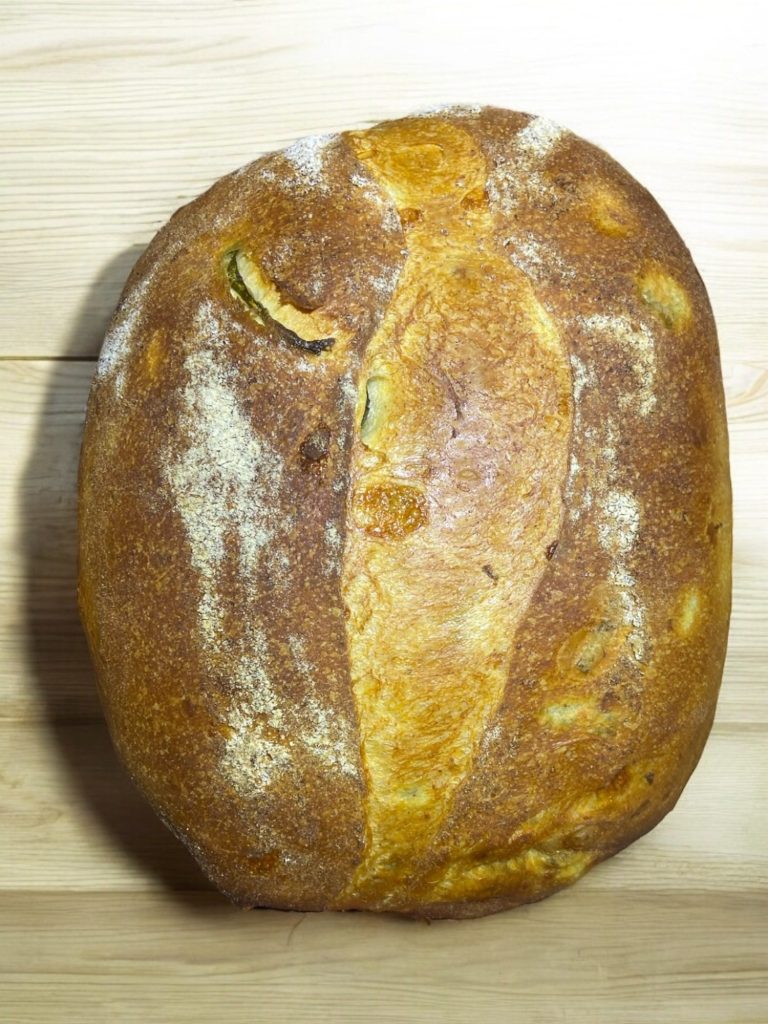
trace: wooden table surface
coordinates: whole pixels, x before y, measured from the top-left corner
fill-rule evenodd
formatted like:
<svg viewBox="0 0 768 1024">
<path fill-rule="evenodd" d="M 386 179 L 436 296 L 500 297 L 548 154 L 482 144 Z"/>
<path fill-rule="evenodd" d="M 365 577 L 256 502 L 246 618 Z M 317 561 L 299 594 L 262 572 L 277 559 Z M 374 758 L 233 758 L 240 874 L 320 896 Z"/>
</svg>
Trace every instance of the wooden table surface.
<svg viewBox="0 0 768 1024">
<path fill-rule="evenodd" d="M 766 1024 L 768 1020 L 768 351 L 768 159 L 766 22 L 757 3 L 648 2 L 638 5 L 554 2 L 515 4 L 341 0 L 212 2 L 3 0 L 0 4 L 2 139 L 0 362 L 2 561 L 0 568 L 0 848 L 0 1020 L 11 1022 L 445 1022 Z M 719 326 L 730 419 L 736 516 L 734 612 L 728 661 L 716 724 L 699 768 L 675 811 L 653 833 L 571 889 L 539 905 L 476 922 L 421 924 L 369 915 L 307 915 L 237 911 L 219 898 L 125 779 L 106 737 L 75 606 L 75 475 L 85 399 L 107 316 L 138 253 L 171 212 L 225 172 L 300 135 L 363 125 L 446 101 L 483 101 L 547 115 L 605 147 L 657 196 L 686 240 L 710 291 Z"/>
</svg>

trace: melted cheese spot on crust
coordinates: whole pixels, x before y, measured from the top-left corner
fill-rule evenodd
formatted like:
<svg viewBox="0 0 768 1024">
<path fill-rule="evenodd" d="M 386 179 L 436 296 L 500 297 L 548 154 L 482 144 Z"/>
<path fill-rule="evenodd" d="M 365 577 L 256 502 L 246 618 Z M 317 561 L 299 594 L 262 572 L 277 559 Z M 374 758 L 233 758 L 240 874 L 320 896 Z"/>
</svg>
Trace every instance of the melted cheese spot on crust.
<svg viewBox="0 0 768 1024">
<path fill-rule="evenodd" d="M 677 599 L 675 613 L 673 621 L 675 630 L 680 637 L 687 638 L 698 625 L 702 615 L 704 602 L 700 589 L 693 584 L 684 588 Z"/>
<path fill-rule="evenodd" d="M 611 237 L 626 237 L 635 232 L 637 225 L 636 219 L 626 199 L 619 192 L 602 182 L 594 182 L 586 187 L 587 197 L 586 203 L 588 220 L 602 233 Z"/>
<path fill-rule="evenodd" d="M 686 291 L 660 264 L 651 263 L 638 275 L 637 284 L 642 299 L 663 322 L 668 327 L 676 331 L 681 331 L 689 325 L 692 317 L 692 307 Z"/>
</svg>

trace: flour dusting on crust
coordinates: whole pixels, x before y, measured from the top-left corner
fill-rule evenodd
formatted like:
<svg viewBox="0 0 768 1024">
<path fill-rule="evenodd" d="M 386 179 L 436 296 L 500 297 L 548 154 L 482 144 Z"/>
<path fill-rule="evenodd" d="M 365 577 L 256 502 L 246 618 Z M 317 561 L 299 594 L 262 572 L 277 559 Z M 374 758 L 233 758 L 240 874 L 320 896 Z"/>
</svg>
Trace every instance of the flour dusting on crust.
<svg viewBox="0 0 768 1024">
<path fill-rule="evenodd" d="M 225 620 L 224 573 L 233 549 L 237 552 L 239 577 L 245 586 L 254 579 L 261 560 L 287 574 L 292 568 L 279 543 L 283 532 L 293 526 L 290 517 L 276 515 L 278 494 L 285 470 L 284 463 L 265 438 L 257 434 L 236 393 L 236 371 L 225 363 L 227 332 L 209 300 L 201 303 L 194 322 L 194 340 L 184 362 L 186 376 L 179 422 L 185 443 L 163 462 L 164 477 L 184 525 L 200 588 L 198 614 L 204 655 L 217 675 L 224 672 L 233 703 L 222 723 L 226 732 L 222 767 L 231 784 L 248 797 L 263 791 L 288 772 L 295 771 L 298 751 L 308 752 L 325 766 L 351 775 L 357 773 L 348 723 L 321 704 L 302 638 L 293 635 L 289 644 L 297 672 L 302 678 L 301 699 L 295 703 L 278 694 L 269 672 L 270 651 L 265 625 L 252 620 L 234 634 Z"/>
<path fill-rule="evenodd" d="M 288 162 L 290 166 L 294 183 L 307 188 L 323 192 L 328 191 L 329 187 L 325 169 L 325 160 L 329 145 L 340 137 L 336 133 L 303 137 L 282 151 L 282 155 Z"/>
<path fill-rule="evenodd" d="M 608 578 L 615 586 L 626 624 L 632 627 L 628 639 L 633 658 L 637 661 L 642 661 L 645 654 L 645 610 L 637 592 L 637 581 L 628 568 L 626 559 L 636 544 L 641 525 L 641 510 L 637 498 L 631 491 L 613 486 L 618 470 L 615 453 L 609 438 L 609 443 L 597 457 L 597 462 L 602 468 L 597 474 L 600 484 L 598 490 L 601 495 L 597 528 L 599 542 L 611 557 L 612 563 Z M 609 419 L 608 426 L 609 436 L 613 430 L 613 424 Z"/>
<path fill-rule="evenodd" d="M 585 513 L 593 509 L 598 542 L 610 557 L 611 565 L 607 576 L 614 587 L 625 623 L 631 628 L 628 637 L 629 652 L 635 661 L 643 661 L 646 652 L 645 627 L 647 614 L 638 594 L 637 581 L 628 568 L 627 560 L 636 545 L 642 524 L 641 506 L 636 496 L 622 480 L 617 451 L 619 436 L 613 417 L 607 416 L 584 430 L 584 404 L 599 382 L 595 369 L 573 353 L 571 357 L 574 408 L 573 429 L 575 438 L 582 442 L 578 447 L 580 459 L 572 452 L 565 487 L 565 494 L 569 517 L 578 521 Z M 603 321 L 613 324 L 613 319 L 595 317 L 579 321 L 584 329 L 603 327 Z M 641 396 L 644 384 L 641 378 L 637 389 Z M 637 401 L 637 396 L 633 391 L 630 396 Z M 587 463 L 586 472 L 581 460 Z"/>
<path fill-rule="evenodd" d="M 96 370 L 96 379 L 103 380 L 112 379 L 117 397 L 122 399 L 125 377 L 125 362 L 130 352 L 130 348 L 140 323 L 146 296 L 156 271 L 156 267 L 126 295 L 109 328 L 103 342 Z"/>
<path fill-rule="evenodd" d="M 609 577 L 617 589 L 624 616 L 625 622 L 632 628 L 628 638 L 633 657 L 636 661 L 643 662 L 646 652 L 646 614 L 637 594 L 637 581 L 621 562 L 612 567 Z"/>
<path fill-rule="evenodd" d="M 473 104 L 445 103 L 417 111 L 409 116 L 417 118 L 423 118 L 442 115 L 449 115 L 453 117 L 469 117 L 476 116 L 482 111 L 483 107 L 481 104 Z"/>
<path fill-rule="evenodd" d="M 355 170 L 350 176 L 350 183 L 362 192 L 366 199 L 381 209 L 381 229 L 387 232 L 402 232 L 402 225 L 397 208 L 391 197 L 372 176 Z M 392 287 L 389 276 L 381 276 L 381 285 L 374 280 L 374 286 L 383 294 L 388 294 Z M 400 269 L 395 267 L 392 271 L 396 272 Z"/>
<path fill-rule="evenodd" d="M 636 388 L 619 396 L 619 402 L 622 407 L 634 408 L 643 418 L 652 412 L 656 405 L 655 383 L 656 379 L 656 360 L 655 339 L 650 329 L 644 324 L 633 324 L 626 316 L 620 315 L 595 314 L 581 319 L 581 324 L 587 331 L 596 332 L 626 348 L 632 361 L 631 366 L 636 378 Z"/>
<path fill-rule="evenodd" d="M 519 133 L 517 137 L 517 145 L 522 152 L 539 159 L 545 158 L 566 133 L 563 127 L 544 117 L 534 117 L 528 123 Z"/>
<path fill-rule="evenodd" d="M 603 519 L 598 528 L 598 536 L 603 547 L 613 554 L 626 552 L 633 546 L 639 529 L 640 521 L 639 505 L 635 496 L 629 491 L 614 490 L 608 492 L 602 503 Z"/>
<path fill-rule="evenodd" d="M 263 438 L 258 437 L 236 398 L 231 370 L 225 367 L 217 352 L 226 343 L 226 337 L 210 330 L 213 325 L 211 302 L 201 305 L 197 320 L 198 337 L 204 331 L 205 342 L 196 346 L 186 357 L 187 384 L 184 389 L 180 426 L 190 443 L 164 466 L 164 473 L 185 526 L 193 564 L 198 572 L 206 607 L 212 607 L 218 588 L 218 574 L 225 556 L 227 535 L 232 532 L 237 536 L 243 573 L 254 572 L 261 551 L 274 534 L 274 523 L 270 513 L 282 474 L 282 461 Z M 220 625 L 214 619 L 200 619 L 204 634 L 210 640 Z"/>
<path fill-rule="evenodd" d="M 341 572 L 342 566 L 341 558 L 342 546 L 342 542 L 341 535 L 336 524 L 332 522 L 328 522 L 325 527 L 324 532 L 324 537 L 327 553 L 323 565 L 323 572 L 327 575 L 333 575 Z"/>
<path fill-rule="evenodd" d="M 299 708 L 301 719 L 296 724 L 300 741 L 322 764 L 353 776 L 357 775 L 357 768 L 352 758 L 352 738 L 349 724 L 343 717 L 334 714 L 320 702 L 317 696 L 317 681 L 315 669 L 308 657 L 306 641 L 298 635 L 289 635 L 287 639 L 290 652 L 297 671 L 301 677 L 304 696 Z"/>
<path fill-rule="evenodd" d="M 145 276 L 124 295 L 104 338 L 97 365 L 95 377 L 97 381 L 111 381 L 118 399 L 123 399 L 126 366 L 131 355 L 133 344 L 142 326 L 143 312 L 148 303 L 150 288 L 165 267 L 172 261 L 182 248 L 182 242 L 171 237 L 166 243 L 160 257 L 155 259 Z"/>
<path fill-rule="evenodd" d="M 344 718 L 333 713 L 317 698 L 316 683 L 303 638 L 296 636 L 288 636 L 288 644 L 296 670 L 301 679 L 304 696 L 297 704 L 280 701 L 262 665 L 266 649 L 263 634 L 250 633 L 255 655 L 241 657 L 235 677 L 241 699 L 227 713 L 227 725 L 231 733 L 225 743 L 223 766 L 229 781 L 246 797 L 265 791 L 282 777 L 296 770 L 296 755 L 299 749 L 309 753 L 326 768 L 353 776 L 357 775 L 349 724 Z"/>
<path fill-rule="evenodd" d="M 545 118 L 538 117 L 531 119 L 515 138 L 513 145 L 498 149 L 491 157 L 487 182 L 487 191 L 492 207 L 507 215 L 511 215 L 519 204 L 527 202 L 534 206 L 551 195 L 552 189 L 542 172 L 547 159 L 559 143 L 570 134 L 566 130 Z"/>
<path fill-rule="evenodd" d="M 528 230 L 519 236 L 512 236 L 503 243 L 508 252 L 510 260 L 532 280 L 537 281 L 549 279 L 570 280 L 575 277 L 575 270 L 565 260 L 555 245 L 550 241 L 538 237 Z"/>
<path fill-rule="evenodd" d="M 198 616 L 205 653 L 219 656 L 233 646 L 226 633 L 220 579 L 231 538 L 236 537 L 242 576 L 253 575 L 261 553 L 275 532 L 271 509 L 283 470 L 282 461 L 265 440 L 257 436 L 236 397 L 232 370 L 225 365 L 221 355 L 227 341 L 210 302 L 202 303 L 195 320 L 195 345 L 185 358 L 186 381 L 179 423 L 187 443 L 163 464 L 164 475 L 184 525 L 200 588 Z M 238 698 L 226 722 L 231 732 L 225 748 L 224 763 L 230 768 L 247 762 L 251 785 L 266 786 L 289 755 L 269 734 L 280 728 L 283 714 L 265 669 L 266 641 L 263 633 L 251 625 L 245 638 L 238 641 L 234 660 L 228 658 L 232 673 L 230 683 Z"/>
</svg>

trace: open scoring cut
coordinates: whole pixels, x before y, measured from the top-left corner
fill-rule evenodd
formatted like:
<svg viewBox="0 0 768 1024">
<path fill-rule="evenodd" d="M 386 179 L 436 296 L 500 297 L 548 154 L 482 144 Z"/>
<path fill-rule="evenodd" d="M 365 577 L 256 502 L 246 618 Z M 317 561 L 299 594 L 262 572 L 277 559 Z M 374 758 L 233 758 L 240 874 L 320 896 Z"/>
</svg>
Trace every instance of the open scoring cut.
<svg viewBox="0 0 768 1024">
<path fill-rule="evenodd" d="M 241 250 L 235 249 L 226 254 L 225 261 L 226 275 L 232 295 L 244 303 L 261 325 L 274 331 L 279 337 L 295 347 L 316 354 L 329 349 L 336 343 L 337 337 L 328 335 L 332 325 L 320 311 L 306 313 L 285 302 L 277 289 L 264 275 L 256 264 Z"/>
<path fill-rule="evenodd" d="M 358 433 L 352 456 L 342 584 L 347 614 L 347 638 L 366 782 L 366 846 L 359 866 L 336 905 L 347 908 L 373 903 L 391 908 L 408 901 L 423 859 L 451 808 L 507 683 L 509 638 L 546 563 L 543 553 L 558 529 L 570 431 L 570 369 L 561 333 L 541 305 L 528 278 L 500 251 L 486 252 L 483 242 L 493 234 L 493 216 L 482 196 L 487 174 L 485 157 L 467 133 L 446 123 L 395 122 L 383 129 L 353 137 L 357 157 L 394 202 L 408 227 L 408 250 L 393 297 L 363 356 L 356 414 Z M 514 542 L 522 520 L 533 520 L 533 545 L 541 555 L 522 564 Z M 487 410 L 488 365 L 493 359 L 496 378 L 503 381 L 493 416 Z M 522 417 L 526 426 L 516 433 L 517 457 L 499 464 L 493 452 L 509 447 L 511 426 Z M 495 495 L 490 510 L 481 498 L 485 487 Z M 451 245 L 435 245 L 448 234 Z M 472 438 L 484 438 L 480 451 Z M 461 395 L 452 382 L 462 380 Z"/>
</svg>

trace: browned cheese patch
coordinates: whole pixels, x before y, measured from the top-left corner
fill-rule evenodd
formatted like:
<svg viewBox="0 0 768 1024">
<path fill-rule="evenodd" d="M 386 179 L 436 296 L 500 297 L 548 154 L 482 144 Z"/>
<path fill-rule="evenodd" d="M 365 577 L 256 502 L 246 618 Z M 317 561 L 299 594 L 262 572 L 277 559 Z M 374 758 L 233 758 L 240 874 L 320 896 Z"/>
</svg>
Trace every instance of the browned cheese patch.
<svg viewBox="0 0 768 1024">
<path fill-rule="evenodd" d="M 637 278 L 637 286 L 642 299 L 667 327 L 677 332 L 685 329 L 691 321 L 692 313 L 690 298 L 681 284 L 660 264 L 652 262 L 642 269 Z"/>
<path fill-rule="evenodd" d="M 603 234 L 618 238 L 628 237 L 637 230 L 636 218 L 627 199 L 616 188 L 598 180 L 585 184 L 586 199 L 585 204 L 587 217 L 594 227 Z"/>
<path fill-rule="evenodd" d="M 684 639 L 692 638 L 702 622 L 705 608 L 705 599 L 701 589 L 693 583 L 682 588 L 676 599 L 673 615 L 673 627 L 677 635 Z"/>
</svg>

